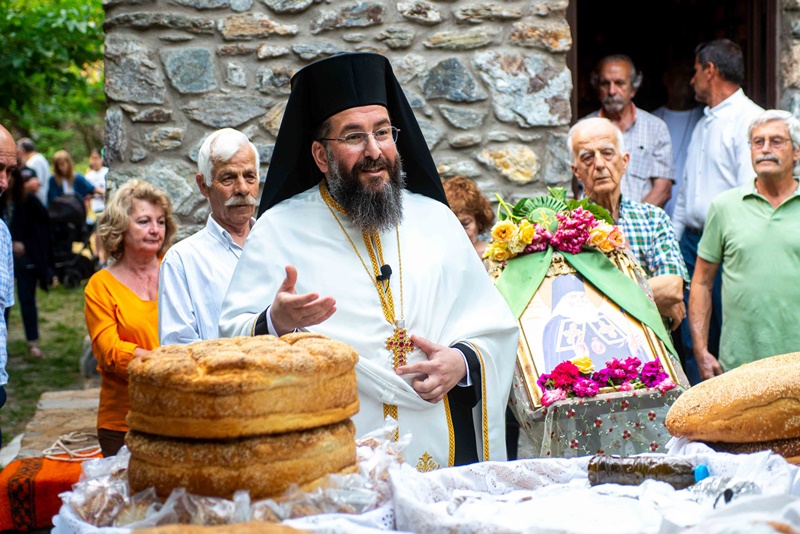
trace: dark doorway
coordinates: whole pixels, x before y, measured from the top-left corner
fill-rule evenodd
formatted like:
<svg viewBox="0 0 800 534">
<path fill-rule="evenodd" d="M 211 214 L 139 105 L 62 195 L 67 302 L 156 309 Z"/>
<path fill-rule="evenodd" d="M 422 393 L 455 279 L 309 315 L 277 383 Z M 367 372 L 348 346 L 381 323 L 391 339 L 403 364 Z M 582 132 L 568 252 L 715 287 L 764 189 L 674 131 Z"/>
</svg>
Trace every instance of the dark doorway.
<svg viewBox="0 0 800 534">
<path fill-rule="evenodd" d="M 650 111 L 664 104 L 666 95 L 661 76 L 672 61 L 694 61 L 694 49 L 700 42 L 726 37 L 742 46 L 745 59 L 745 93 L 763 108 L 774 108 L 776 103 L 777 45 L 777 0 L 619 0 L 612 4 L 590 0 L 570 0 L 568 16 L 575 42 L 568 61 L 573 73 L 573 121 L 600 107 L 595 92 L 589 83 L 589 75 L 599 59 L 611 53 L 629 54 L 644 76 L 644 81 L 634 100 L 637 106 Z"/>
</svg>

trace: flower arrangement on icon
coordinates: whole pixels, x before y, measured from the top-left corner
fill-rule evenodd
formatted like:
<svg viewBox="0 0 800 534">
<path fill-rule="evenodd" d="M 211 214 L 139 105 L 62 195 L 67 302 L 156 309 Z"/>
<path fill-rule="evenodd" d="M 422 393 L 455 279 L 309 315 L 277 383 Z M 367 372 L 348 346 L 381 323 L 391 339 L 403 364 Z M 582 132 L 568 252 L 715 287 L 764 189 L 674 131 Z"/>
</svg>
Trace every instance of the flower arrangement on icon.
<svg viewBox="0 0 800 534">
<path fill-rule="evenodd" d="M 522 199 L 513 207 L 498 196 L 498 221 L 491 230 L 491 240 L 483 257 L 501 268 L 509 260 L 521 255 L 542 251 L 551 246 L 556 250 L 576 254 L 580 253 L 584 246 L 594 247 L 606 253 L 625 248 L 626 244 L 622 233 L 613 221 L 607 210 L 585 199 L 579 201 L 566 198 L 566 188 L 549 188 L 550 194 Z"/>
<path fill-rule="evenodd" d="M 607 362 L 603 368 L 595 372 L 593 362 L 587 355 L 557 364 L 551 373 L 541 375 L 536 382 L 542 392 L 542 405 L 548 406 L 557 401 L 575 397 L 593 397 L 603 388 L 609 387 L 619 391 L 631 391 L 637 389 L 656 388 L 663 393 L 677 386 L 663 369 L 660 361 L 656 360 L 642 364 L 640 359 L 632 356 L 624 360 L 613 359 Z"/>
</svg>

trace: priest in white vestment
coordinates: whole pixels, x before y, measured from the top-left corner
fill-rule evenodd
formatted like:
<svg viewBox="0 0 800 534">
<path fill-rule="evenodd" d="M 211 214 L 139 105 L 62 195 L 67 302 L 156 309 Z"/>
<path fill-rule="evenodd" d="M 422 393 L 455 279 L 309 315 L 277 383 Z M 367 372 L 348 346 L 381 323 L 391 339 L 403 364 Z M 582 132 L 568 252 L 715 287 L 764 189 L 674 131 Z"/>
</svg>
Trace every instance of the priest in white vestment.
<svg viewBox="0 0 800 534">
<path fill-rule="evenodd" d="M 360 410 L 353 418 L 358 437 L 381 427 L 387 414 L 399 420 L 399 435 L 413 435 L 404 459 L 421 471 L 506 457 L 504 416 L 516 358 L 518 326 L 509 309 L 492 284 L 458 220 L 448 208 L 438 174 L 417 123 L 387 59 L 374 53 L 339 54 L 308 66 L 295 75 L 262 196 L 261 215 L 248 238 L 222 306 L 219 332 L 224 336 L 273 334 L 280 335 L 302 328 L 351 344 L 360 353 L 357 368 Z"/>
</svg>

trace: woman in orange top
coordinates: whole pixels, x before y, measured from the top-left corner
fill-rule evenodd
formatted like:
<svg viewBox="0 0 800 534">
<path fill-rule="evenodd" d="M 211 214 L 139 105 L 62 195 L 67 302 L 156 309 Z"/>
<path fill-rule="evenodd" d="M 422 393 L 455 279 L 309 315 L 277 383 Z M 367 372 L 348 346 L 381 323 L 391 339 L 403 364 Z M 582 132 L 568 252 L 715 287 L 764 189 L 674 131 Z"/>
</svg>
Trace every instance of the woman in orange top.
<svg viewBox="0 0 800 534">
<path fill-rule="evenodd" d="M 127 367 L 131 360 L 142 355 L 159 346 L 157 305 L 160 260 L 166 252 L 177 229 L 172 213 L 172 206 L 165 192 L 153 185 L 139 180 L 132 180 L 122 186 L 109 202 L 98 223 L 98 233 L 108 254 L 114 261 L 110 266 L 94 274 L 88 282 L 85 292 L 85 316 L 94 354 L 102 377 L 97 426 L 99 443 L 104 457 L 115 455 L 124 443 L 124 436 L 128 429 L 125 420 L 129 407 Z"/>
</svg>

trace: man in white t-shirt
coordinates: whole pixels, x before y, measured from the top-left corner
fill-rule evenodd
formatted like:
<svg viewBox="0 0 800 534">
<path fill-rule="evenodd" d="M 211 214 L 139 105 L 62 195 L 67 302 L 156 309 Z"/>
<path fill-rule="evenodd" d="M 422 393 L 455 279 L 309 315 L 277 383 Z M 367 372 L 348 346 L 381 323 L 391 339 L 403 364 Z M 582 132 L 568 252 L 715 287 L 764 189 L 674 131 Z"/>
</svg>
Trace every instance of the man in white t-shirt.
<svg viewBox="0 0 800 534">
<path fill-rule="evenodd" d="M 40 183 L 40 189 L 35 193 L 43 205 L 47 205 L 47 196 L 49 184 L 49 178 L 52 174 L 49 163 L 45 157 L 36 151 L 35 143 L 29 138 L 22 138 L 17 142 L 17 146 L 20 157 L 27 167 L 31 168 L 36 172 L 36 176 Z"/>
</svg>

